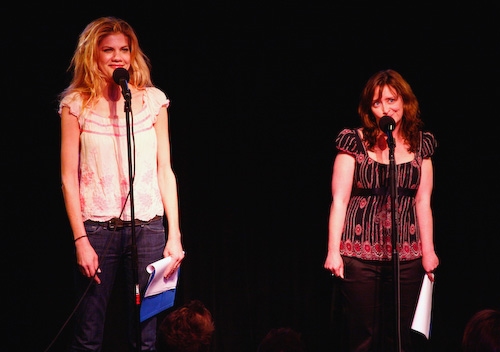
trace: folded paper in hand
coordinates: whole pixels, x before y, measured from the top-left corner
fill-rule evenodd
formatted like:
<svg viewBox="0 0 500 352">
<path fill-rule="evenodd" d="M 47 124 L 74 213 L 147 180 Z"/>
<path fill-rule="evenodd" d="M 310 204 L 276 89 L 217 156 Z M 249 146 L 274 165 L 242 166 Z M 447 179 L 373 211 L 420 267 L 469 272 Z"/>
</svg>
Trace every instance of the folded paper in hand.
<svg viewBox="0 0 500 352">
<path fill-rule="evenodd" d="M 425 273 L 417 305 L 412 324 L 411 329 L 421 333 L 428 339 L 429 339 L 431 327 L 432 303 L 433 287 L 433 283 L 428 277 Z"/>
<path fill-rule="evenodd" d="M 177 283 L 178 280 L 179 268 L 166 280 L 163 274 L 164 274 L 166 268 L 171 261 L 171 257 L 167 257 L 148 265 L 146 269 L 150 276 L 140 308 L 140 320 L 141 322 L 173 306 L 174 302 Z"/>
</svg>

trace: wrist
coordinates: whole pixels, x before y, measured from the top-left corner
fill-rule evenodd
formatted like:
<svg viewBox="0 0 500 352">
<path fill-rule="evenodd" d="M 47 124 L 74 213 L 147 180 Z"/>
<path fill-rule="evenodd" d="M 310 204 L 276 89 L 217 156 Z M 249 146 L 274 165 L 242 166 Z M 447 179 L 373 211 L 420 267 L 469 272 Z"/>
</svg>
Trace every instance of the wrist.
<svg viewBox="0 0 500 352">
<path fill-rule="evenodd" d="M 83 236 L 76 237 L 74 240 L 75 243 L 79 240 L 83 238 L 88 237 L 87 235 L 81 235 Z"/>
</svg>

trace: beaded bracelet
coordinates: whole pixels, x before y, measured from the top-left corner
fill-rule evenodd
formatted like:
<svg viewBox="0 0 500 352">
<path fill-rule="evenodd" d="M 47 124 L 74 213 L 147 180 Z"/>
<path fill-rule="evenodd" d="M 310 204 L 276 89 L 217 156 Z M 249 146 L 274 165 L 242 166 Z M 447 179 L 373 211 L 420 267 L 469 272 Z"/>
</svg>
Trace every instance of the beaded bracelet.
<svg viewBox="0 0 500 352">
<path fill-rule="evenodd" d="M 84 235 L 79 237 L 75 239 L 74 238 L 74 242 L 78 241 L 78 240 L 83 238 L 88 236 L 86 235 Z"/>
</svg>

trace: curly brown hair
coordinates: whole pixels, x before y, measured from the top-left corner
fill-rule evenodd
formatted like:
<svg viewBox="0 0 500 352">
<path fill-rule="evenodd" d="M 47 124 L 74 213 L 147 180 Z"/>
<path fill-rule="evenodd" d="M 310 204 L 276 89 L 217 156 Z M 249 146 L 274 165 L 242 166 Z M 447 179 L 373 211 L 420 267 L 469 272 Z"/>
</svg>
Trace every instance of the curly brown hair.
<svg viewBox="0 0 500 352">
<path fill-rule="evenodd" d="M 215 327 L 211 313 L 200 300 L 192 300 L 182 306 L 168 313 L 159 325 L 156 345 L 158 352 L 206 352 L 210 351 L 212 341 L 212 337 Z"/>
<path fill-rule="evenodd" d="M 478 311 L 470 318 L 465 327 L 462 339 L 462 350 L 465 352 L 489 352 L 500 351 L 500 311 L 495 309 L 483 309 Z"/>
</svg>

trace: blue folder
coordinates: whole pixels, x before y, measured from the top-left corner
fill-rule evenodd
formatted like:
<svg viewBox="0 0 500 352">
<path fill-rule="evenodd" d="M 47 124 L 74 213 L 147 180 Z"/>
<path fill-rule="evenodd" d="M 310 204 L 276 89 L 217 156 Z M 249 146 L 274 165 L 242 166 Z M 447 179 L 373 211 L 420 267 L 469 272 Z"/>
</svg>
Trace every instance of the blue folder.
<svg viewBox="0 0 500 352">
<path fill-rule="evenodd" d="M 178 276 L 180 272 L 180 267 L 170 279 L 165 279 L 161 276 L 155 277 L 156 270 L 159 269 L 161 274 L 165 265 L 169 262 L 170 258 L 165 258 L 149 265 L 146 270 L 150 273 L 150 275 L 140 307 L 140 323 L 167 309 L 174 305 L 177 283 Z"/>
<path fill-rule="evenodd" d="M 143 298 L 140 309 L 140 323 L 167 309 L 173 306 L 174 304 L 176 289 L 174 288 L 155 295 Z"/>
</svg>

